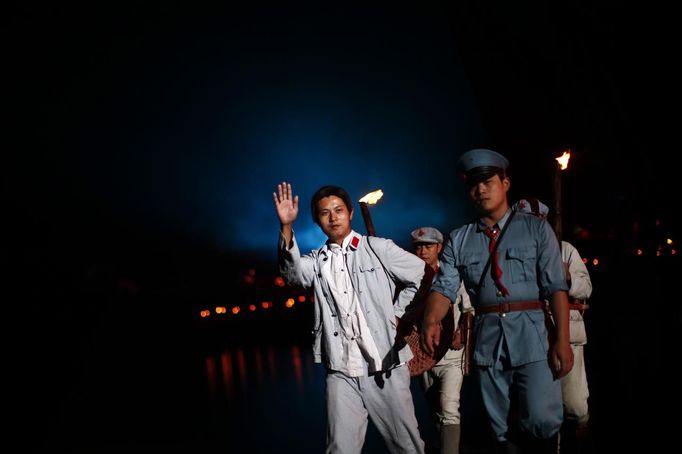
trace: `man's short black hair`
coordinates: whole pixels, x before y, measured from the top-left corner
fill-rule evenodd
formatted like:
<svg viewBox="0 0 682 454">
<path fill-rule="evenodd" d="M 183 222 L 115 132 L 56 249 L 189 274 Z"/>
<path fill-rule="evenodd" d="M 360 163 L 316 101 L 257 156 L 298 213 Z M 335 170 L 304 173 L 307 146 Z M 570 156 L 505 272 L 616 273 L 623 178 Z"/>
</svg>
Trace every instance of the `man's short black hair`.
<svg viewBox="0 0 682 454">
<path fill-rule="evenodd" d="M 313 196 L 311 202 L 311 211 L 314 222 L 319 225 L 319 222 L 317 217 L 318 211 L 317 203 L 323 198 L 331 196 L 335 196 L 341 198 L 344 202 L 350 214 L 353 210 L 352 200 L 346 190 L 338 186 L 327 185 L 318 189 Z"/>
</svg>

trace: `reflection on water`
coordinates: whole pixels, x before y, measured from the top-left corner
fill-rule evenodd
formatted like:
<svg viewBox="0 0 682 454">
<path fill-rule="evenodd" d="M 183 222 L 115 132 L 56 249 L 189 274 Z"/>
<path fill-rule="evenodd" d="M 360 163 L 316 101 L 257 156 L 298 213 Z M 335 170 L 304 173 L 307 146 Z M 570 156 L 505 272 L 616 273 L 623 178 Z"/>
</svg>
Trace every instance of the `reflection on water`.
<svg viewBox="0 0 682 454">
<path fill-rule="evenodd" d="M 322 365 L 314 363 L 310 346 L 293 343 L 289 345 L 275 345 L 228 346 L 217 352 L 205 356 L 205 374 L 208 406 L 213 419 L 211 425 L 214 429 L 214 436 L 224 440 L 231 452 L 277 452 L 285 448 L 298 452 L 323 452 L 326 434 L 325 387 L 325 371 Z M 387 452 L 383 441 L 374 427 L 370 423 L 363 453 L 382 454 Z M 421 401 L 417 416 L 428 425 L 424 430 L 430 429 L 431 422 L 424 410 L 424 405 Z"/>
<path fill-rule="evenodd" d="M 324 380 L 325 374 L 324 367 L 314 363 L 310 346 L 296 344 L 280 345 L 274 344 L 226 346 L 213 353 L 203 354 L 207 411 L 204 415 L 212 443 L 226 447 L 229 452 L 276 452 L 288 447 L 300 452 L 320 452 L 324 450 L 325 427 Z"/>
<path fill-rule="evenodd" d="M 251 391 L 257 389 L 261 392 L 278 386 L 294 384 L 298 396 L 303 397 L 310 392 L 311 387 L 319 388 L 324 379 L 323 368 L 319 365 L 314 365 L 311 352 L 304 353 L 299 345 L 292 345 L 284 347 L 269 346 L 233 347 L 227 347 L 220 353 L 207 356 L 205 360 L 205 369 L 207 385 L 210 400 L 224 398 L 231 401 L 237 398 L 247 400 Z"/>
<path fill-rule="evenodd" d="M 295 376 L 297 385 L 298 385 L 299 394 L 302 394 L 303 390 L 302 363 L 300 350 L 298 346 L 292 346 L 292 356 Z"/>
</svg>

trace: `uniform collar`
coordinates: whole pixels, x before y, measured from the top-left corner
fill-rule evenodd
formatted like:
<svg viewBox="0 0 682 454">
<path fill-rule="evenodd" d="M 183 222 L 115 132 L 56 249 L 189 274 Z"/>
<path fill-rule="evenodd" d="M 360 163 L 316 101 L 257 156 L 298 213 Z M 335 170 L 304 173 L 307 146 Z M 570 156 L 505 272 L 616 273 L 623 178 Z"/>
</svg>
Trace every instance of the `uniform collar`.
<svg viewBox="0 0 682 454">
<path fill-rule="evenodd" d="M 361 239 L 361 235 L 352 230 L 344 239 L 341 245 L 341 249 L 345 252 L 350 250 L 354 251 L 358 249 Z M 321 248 L 321 253 L 328 255 L 329 253 L 329 241 Z"/>
<path fill-rule="evenodd" d="M 503 217 L 495 224 L 499 230 L 504 229 L 504 226 L 509 218 L 510 215 L 512 210 L 513 209 L 509 208 Z M 487 229 L 489 227 L 479 218 L 477 222 L 477 232 L 481 232 Z"/>
</svg>

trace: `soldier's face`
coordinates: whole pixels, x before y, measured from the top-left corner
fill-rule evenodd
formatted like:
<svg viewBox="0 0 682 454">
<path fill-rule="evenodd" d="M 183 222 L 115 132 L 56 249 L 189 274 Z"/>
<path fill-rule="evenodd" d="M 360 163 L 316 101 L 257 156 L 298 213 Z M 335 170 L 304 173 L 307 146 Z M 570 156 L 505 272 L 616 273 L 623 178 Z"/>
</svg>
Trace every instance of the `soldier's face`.
<svg viewBox="0 0 682 454">
<path fill-rule="evenodd" d="M 425 243 L 421 242 L 414 244 L 415 255 L 419 257 L 430 266 L 435 269 L 438 263 L 439 254 L 442 249 L 442 244 L 438 243 Z"/>
<path fill-rule="evenodd" d="M 485 214 L 492 213 L 504 205 L 506 201 L 508 191 L 511 183 L 507 177 L 501 178 L 496 174 L 491 177 L 473 186 L 469 190 L 469 196 L 481 214 Z"/>
<path fill-rule="evenodd" d="M 344 238 L 350 233 L 351 229 L 352 211 L 350 212 L 342 199 L 335 196 L 321 198 L 317 203 L 317 217 L 318 223 L 324 232 L 331 241 L 336 243 L 341 244 Z"/>
</svg>

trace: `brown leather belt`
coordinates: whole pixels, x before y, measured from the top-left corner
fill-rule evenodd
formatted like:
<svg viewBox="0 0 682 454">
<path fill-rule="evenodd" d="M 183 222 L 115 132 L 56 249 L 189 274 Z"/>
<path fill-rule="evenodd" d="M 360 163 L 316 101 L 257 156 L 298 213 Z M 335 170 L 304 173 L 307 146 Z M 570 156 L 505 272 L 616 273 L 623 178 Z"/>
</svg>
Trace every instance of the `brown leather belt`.
<svg viewBox="0 0 682 454">
<path fill-rule="evenodd" d="M 497 313 L 503 316 L 508 312 L 519 311 L 543 309 L 545 307 L 545 303 L 538 301 L 515 301 L 508 303 L 502 303 L 489 305 L 479 306 L 475 308 L 475 313 L 478 314 Z"/>
<path fill-rule="evenodd" d="M 589 308 L 589 305 L 585 303 L 585 301 L 581 299 L 574 299 L 570 301 L 569 305 L 569 309 L 572 310 L 576 310 L 581 311 L 585 310 Z"/>
</svg>

